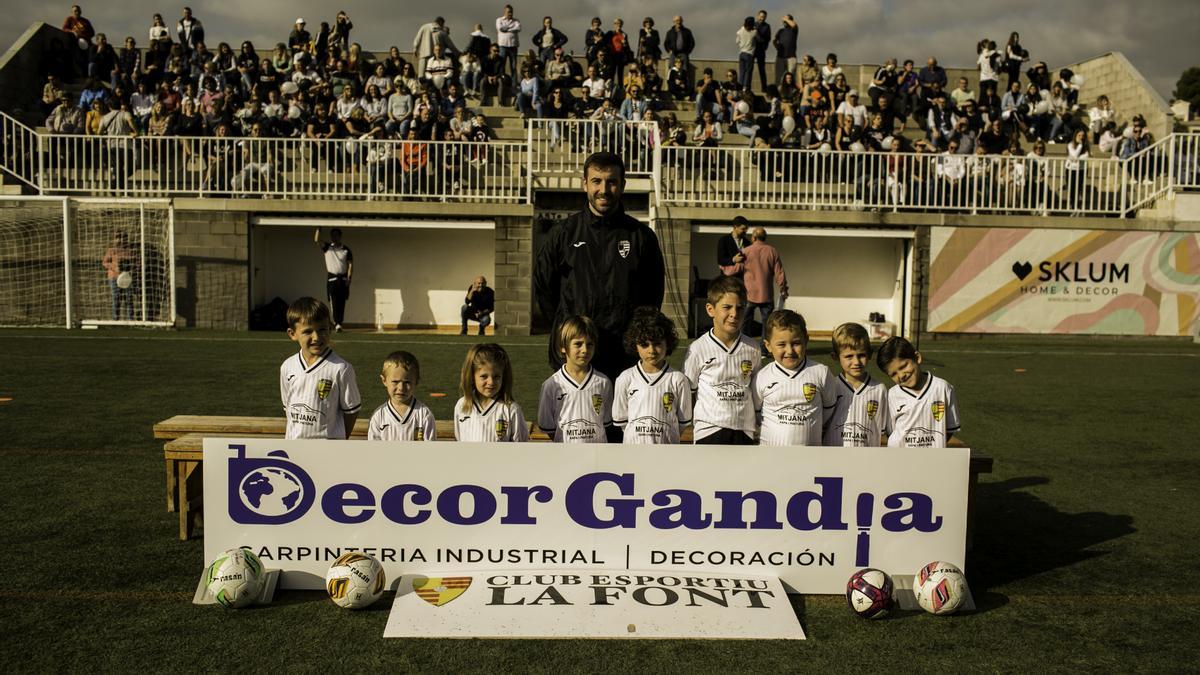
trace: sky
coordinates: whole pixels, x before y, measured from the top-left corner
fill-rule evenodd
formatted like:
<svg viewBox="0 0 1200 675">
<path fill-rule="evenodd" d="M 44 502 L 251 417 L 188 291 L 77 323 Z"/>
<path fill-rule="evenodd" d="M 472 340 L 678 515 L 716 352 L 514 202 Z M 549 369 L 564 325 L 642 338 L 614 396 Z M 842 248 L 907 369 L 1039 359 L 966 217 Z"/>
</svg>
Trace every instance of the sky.
<svg viewBox="0 0 1200 675">
<path fill-rule="evenodd" d="M 782 13 L 793 13 L 800 27 L 799 50 L 821 58 L 833 50 L 844 63 L 879 63 L 891 56 L 922 61 L 932 55 L 947 67 L 973 66 L 977 41 L 985 36 L 1003 45 L 1011 31 L 1017 30 L 1033 59 L 1046 61 L 1052 68 L 1120 50 L 1168 102 L 1179 76 L 1187 67 L 1200 66 L 1200 4 L 1197 0 L 993 0 L 986 2 L 954 0 L 808 0 L 803 3 L 767 1 L 737 11 L 724 2 L 701 0 L 685 3 L 662 0 L 613 0 L 598 9 L 606 30 L 616 16 L 624 19 L 628 33 L 638 30 L 645 15 L 653 16 L 661 34 L 669 27 L 672 15 L 680 13 L 697 38 L 696 57 L 735 60 L 734 34 L 743 18 L 765 8 L 774 30 Z M 391 0 L 341 0 L 341 4 L 309 0 L 253 0 L 249 2 L 190 0 L 195 15 L 204 23 L 209 44 L 225 41 L 235 45 L 248 38 L 260 51 L 286 39 L 296 17 L 304 17 L 313 31 L 324 21 L 332 22 L 338 10 L 345 10 L 356 24 L 351 38 L 371 51 L 384 51 L 393 44 L 410 51 L 415 30 L 438 14 L 445 17 L 455 42 L 462 47 L 476 22 L 494 39 L 495 23 L 504 2 L 445 0 L 429 5 Z M 172 30 L 183 5 L 140 0 L 93 3 L 82 2 L 83 14 L 118 44 L 129 34 L 144 46 L 153 13 L 161 12 Z M 578 0 L 514 1 L 515 15 L 525 26 L 522 44 L 526 44 L 548 14 L 570 39 L 567 47 L 581 53 L 582 34 L 599 5 Z M 59 26 L 71 8 L 26 0 L 8 0 L 5 21 L 0 24 L 0 52 L 6 50 L 35 21 Z"/>
</svg>

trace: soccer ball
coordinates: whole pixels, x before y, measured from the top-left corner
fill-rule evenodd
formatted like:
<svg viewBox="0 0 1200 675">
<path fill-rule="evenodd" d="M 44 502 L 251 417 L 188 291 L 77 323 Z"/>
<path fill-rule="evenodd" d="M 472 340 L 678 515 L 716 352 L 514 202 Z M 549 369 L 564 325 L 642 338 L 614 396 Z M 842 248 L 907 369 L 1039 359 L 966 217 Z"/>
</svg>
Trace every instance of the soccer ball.
<svg viewBox="0 0 1200 675">
<path fill-rule="evenodd" d="M 846 596 L 850 609 L 860 616 L 867 618 L 880 618 L 885 617 L 892 603 L 893 591 L 893 582 L 889 575 L 879 569 L 865 568 L 854 573 L 847 582 Z"/>
<path fill-rule="evenodd" d="M 966 599 L 967 586 L 964 574 L 956 565 L 942 561 L 934 561 L 922 567 L 914 579 L 913 591 L 920 607 L 931 614 L 940 615 L 952 614 L 960 608 Z"/>
<path fill-rule="evenodd" d="M 326 575 L 326 589 L 331 600 L 340 607 L 351 609 L 365 608 L 375 602 L 382 594 L 386 586 L 385 572 L 382 565 L 373 557 L 363 552 L 350 552 L 342 555 L 332 564 Z"/>
<path fill-rule="evenodd" d="M 262 561 L 249 549 L 235 548 L 223 552 L 207 567 L 205 575 L 205 584 L 220 605 L 229 608 L 240 608 L 251 604 L 261 593 L 265 577 Z"/>
</svg>

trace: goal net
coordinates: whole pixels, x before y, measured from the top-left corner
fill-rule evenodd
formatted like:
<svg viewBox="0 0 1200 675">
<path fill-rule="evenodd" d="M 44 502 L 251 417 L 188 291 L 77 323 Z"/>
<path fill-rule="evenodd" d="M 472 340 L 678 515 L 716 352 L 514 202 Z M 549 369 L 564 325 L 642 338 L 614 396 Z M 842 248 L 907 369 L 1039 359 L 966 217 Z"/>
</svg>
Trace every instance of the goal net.
<svg viewBox="0 0 1200 675">
<path fill-rule="evenodd" d="M 172 217 L 169 203 L 162 201 L 124 200 L 26 199 L 0 200 L 0 325 L 16 326 L 141 325 L 174 325 Z"/>
</svg>

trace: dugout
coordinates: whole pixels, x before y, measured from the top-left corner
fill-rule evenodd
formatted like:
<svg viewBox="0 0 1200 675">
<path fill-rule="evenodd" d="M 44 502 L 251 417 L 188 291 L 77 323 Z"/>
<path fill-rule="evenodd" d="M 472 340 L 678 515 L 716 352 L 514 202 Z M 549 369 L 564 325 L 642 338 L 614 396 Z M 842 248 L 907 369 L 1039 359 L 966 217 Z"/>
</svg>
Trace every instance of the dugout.
<svg viewBox="0 0 1200 675">
<path fill-rule="evenodd" d="M 782 306 L 804 315 L 811 332 L 828 333 L 841 323 L 852 321 L 868 323 L 873 314 L 882 314 L 885 320 L 880 329 L 903 335 L 908 333 L 908 325 L 913 309 L 912 285 L 914 257 L 914 231 L 905 229 L 809 227 L 752 220 L 752 226 L 762 226 L 768 234 L 767 242 L 778 250 L 788 278 L 790 296 Z M 716 262 L 717 240 L 730 234 L 728 222 L 719 224 L 692 224 L 690 251 L 692 264 L 702 281 L 716 277 L 720 272 Z M 703 325 L 706 319 L 703 301 L 698 299 L 692 306 L 692 321 Z"/>
<path fill-rule="evenodd" d="M 346 309 L 346 325 L 350 327 L 401 328 L 438 328 L 459 330 L 460 309 L 466 289 L 474 278 L 482 273 L 492 286 L 495 282 L 495 221 L 486 220 L 357 219 L 282 217 L 263 215 L 251 218 L 250 251 L 250 305 L 257 308 L 278 296 L 288 302 L 305 295 L 326 298 L 324 261 L 313 239 L 314 228 L 323 227 L 323 238 L 328 239 L 328 230 L 337 226 L 343 230 L 343 243 L 350 247 L 354 257 L 353 285 Z"/>
</svg>

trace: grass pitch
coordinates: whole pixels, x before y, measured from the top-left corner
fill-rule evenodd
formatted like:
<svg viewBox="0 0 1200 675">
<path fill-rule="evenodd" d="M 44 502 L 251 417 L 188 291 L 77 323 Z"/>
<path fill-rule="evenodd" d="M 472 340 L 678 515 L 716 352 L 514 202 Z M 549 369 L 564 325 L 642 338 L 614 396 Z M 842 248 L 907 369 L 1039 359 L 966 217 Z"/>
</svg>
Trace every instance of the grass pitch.
<svg viewBox="0 0 1200 675">
<path fill-rule="evenodd" d="M 177 541 L 177 515 L 165 512 L 162 445 L 151 437 L 152 423 L 176 414 L 279 415 L 278 365 L 294 348 L 285 336 L 255 333 L 0 330 L 6 365 L 0 396 L 14 399 L 0 408 L 0 528 L 7 562 L 0 590 L 0 668 L 3 672 L 262 670 L 544 671 L 914 671 L 1195 671 L 1200 576 L 1194 542 L 1200 539 L 1200 423 L 1193 391 L 1200 375 L 1200 347 L 1185 343 L 1082 339 L 925 341 L 926 365 L 956 385 L 966 442 L 995 458 L 995 472 L 982 478 L 969 578 L 980 612 L 946 619 L 915 613 L 869 623 L 851 615 L 840 597 L 795 597 L 793 603 L 810 639 L 804 642 L 383 640 L 388 598 L 364 613 L 339 611 L 318 592 L 281 591 L 271 607 L 234 612 L 192 606 L 191 596 L 204 563 L 201 540 Z M 470 338 L 340 335 L 335 348 L 356 367 L 366 415 L 385 398 L 375 373 L 384 355 L 396 348 L 410 349 L 421 359 L 423 378 L 418 393 L 442 419 L 456 400 L 459 367 Z M 515 363 L 517 398 L 531 415 L 546 368 L 544 338 L 501 338 Z M 829 364 L 825 343 L 814 342 L 811 354 Z"/>
</svg>

